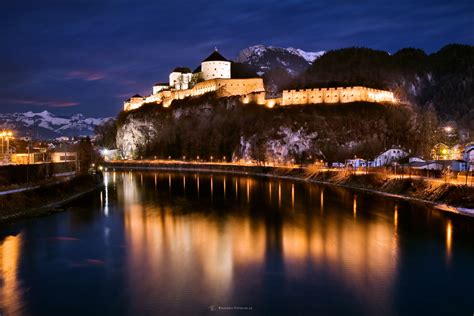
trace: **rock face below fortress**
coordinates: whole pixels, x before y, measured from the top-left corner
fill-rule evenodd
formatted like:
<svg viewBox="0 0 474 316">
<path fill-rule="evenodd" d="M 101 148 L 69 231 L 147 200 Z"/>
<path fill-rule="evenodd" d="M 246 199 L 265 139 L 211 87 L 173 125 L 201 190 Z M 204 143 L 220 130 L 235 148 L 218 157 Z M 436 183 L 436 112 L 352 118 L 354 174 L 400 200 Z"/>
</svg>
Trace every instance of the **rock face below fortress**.
<svg viewBox="0 0 474 316">
<path fill-rule="evenodd" d="M 123 158 L 153 157 L 179 159 L 185 156 L 189 159 L 216 157 L 227 157 L 234 160 L 241 160 L 287 162 L 293 159 L 298 162 L 316 158 L 334 161 L 343 161 L 347 158 L 376 155 L 385 148 L 386 144 L 395 144 L 410 148 L 421 142 L 416 128 L 417 120 L 410 108 L 405 106 L 381 106 L 375 103 L 364 102 L 340 103 L 334 106 L 282 106 L 269 109 L 253 102 L 248 104 L 242 103 L 240 96 L 218 98 L 212 93 L 200 96 L 174 101 L 171 107 L 166 108 L 152 104 L 147 104 L 136 110 L 122 112 L 118 118 L 116 144 Z"/>
</svg>

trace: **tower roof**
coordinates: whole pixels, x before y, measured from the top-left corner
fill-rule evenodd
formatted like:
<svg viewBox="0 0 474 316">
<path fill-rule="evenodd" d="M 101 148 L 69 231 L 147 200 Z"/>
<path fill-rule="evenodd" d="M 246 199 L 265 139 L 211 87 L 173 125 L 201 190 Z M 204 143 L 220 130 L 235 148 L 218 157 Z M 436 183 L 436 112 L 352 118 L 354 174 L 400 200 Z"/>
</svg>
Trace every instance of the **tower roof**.
<svg viewBox="0 0 474 316">
<path fill-rule="evenodd" d="M 131 97 L 132 98 L 143 98 L 141 95 L 137 94 L 136 94 Z"/>
<path fill-rule="evenodd" d="M 186 73 L 190 73 L 192 72 L 190 68 L 186 67 L 177 67 L 172 71 L 175 72 Z"/>
<path fill-rule="evenodd" d="M 194 73 L 198 73 L 202 71 L 201 66 L 200 64 L 193 72 Z"/>
<path fill-rule="evenodd" d="M 212 61 L 229 61 L 221 55 L 216 49 L 214 52 L 210 54 L 207 58 L 203 60 L 203 62 Z"/>
</svg>

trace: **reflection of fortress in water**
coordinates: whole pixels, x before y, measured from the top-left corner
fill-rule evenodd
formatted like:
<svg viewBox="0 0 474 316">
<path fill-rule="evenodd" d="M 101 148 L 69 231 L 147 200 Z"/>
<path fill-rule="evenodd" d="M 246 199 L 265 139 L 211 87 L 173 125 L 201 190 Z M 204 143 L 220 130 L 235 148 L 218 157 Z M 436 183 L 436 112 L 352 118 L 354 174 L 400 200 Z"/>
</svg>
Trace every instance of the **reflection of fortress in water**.
<svg viewBox="0 0 474 316">
<path fill-rule="evenodd" d="M 340 280 L 354 290 L 354 295 L 370 304 L 371 295 L 383 296 L 387 306 L 391 304 L 398 252 L 396 212 L 392 221 L 376 218 L 358 223 L 357 218 L 360 214 L 354 196 L 346 190 L 331 190 L 329 195 L 318 186 L 295 184 L 274 179 L 264 182 L 245 177 L 236 177 L 220 175 L 210 176 L 195 174 L 142 173 L 117 173 L 123 182 L 123 191 L 117 193 L 125 208 L 125 226 L 131 251 L 130 262 L 131 278 L 139 277 L 134 271 L 169 271 L 166 275 L 176 275 L 177 270 L 182 271 L 182 279 L 167 279 L 164 275 L 152 274 L 147 276 L 147 280 L 132 280 L 144 282 L 163 282 L 163 278 L 174 287 L 185 287 L 188 278 L 199 279 L 202 289 L 225 301 L 230 295 L 237 282 L 236 276 L 242 271 L 252 275 L 256 283 L 264 283 L 262 276 L 267 255 L 281 256 L 281 272 L 295 279 L 303 278 L 306 268 L 318 269 L 321 265 L 329 265 L 332 272 L 330 279 Z M 346 201 L 348 213 L 343 216 L 328 204 L 335 199 Z M 170 203 L 168 198 L 159 198 L 170 195 L 187 197 L 185 201 L 177 204 Z M 197 200 L 208 200 L 207 210 L 199 210 Z M 273 210 L 261 209 L 262 200 L 271 205 Z M 220 214 L 224 209 L 226 213 L 224 220 Z M 199 265 L 198 271 L 193 271 L 191 267 Z M 156 196 L 148 196 L 152 190 Z"/>
</svg>

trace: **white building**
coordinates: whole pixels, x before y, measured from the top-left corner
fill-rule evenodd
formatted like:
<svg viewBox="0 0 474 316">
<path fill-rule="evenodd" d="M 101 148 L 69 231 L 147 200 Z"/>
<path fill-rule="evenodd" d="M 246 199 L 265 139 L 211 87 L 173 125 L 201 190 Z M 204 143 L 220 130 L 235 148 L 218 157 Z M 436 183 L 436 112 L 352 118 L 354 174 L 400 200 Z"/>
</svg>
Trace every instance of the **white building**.
<svg viewBox="0 0 474 316">
<path fill-rule="evenodd" d="M 156 83 L 153 87 L 153 94 L 155 94 L 163 90 L 168 89 L 169 89 L 169 87 L 168 83 Z"/>
<path fill-rule="evenodd" d="M 469 143 L 464 147 L 463 158 L 464 160 L 467 164 L 469 168 L 469 170 L 474 170 L 474 143 Z"/>
<path fill-rule="evenodd" d="M 77 160 L 77 154 L 76 152 L 60 151 L 54 151 L 56 152 L 52 152 L 50 156 L 51 158 L 51 162 L 56 162 L 54 163 L 63 162 L 72 162 Z"/>
<path fill-rule="evenodd" d="M 460 144 L 456 144 L 455 146 L 451 147 L 450 152 L 450 159 L 453 160 L 462 160 L 463 158 L 463 154 L 464 148 L 465 147 Z"/>
<path fill-rule="evenodd" d="M 427 161 L 419 157 L 415 156 L 414 156 L 409 158 L 409 162 L 410 164 L 413 163 L 423 163 Z"/>
<path fill-rule="evenodd" d="M 395 162 L 408 156 L 408 153 L 403 150 L 399 148 L 393 148 L 388 150 L 387 150 L 379 155 L 374 159 L 374 167 L 380 167 L 389 165 L 393 162 Z"/>
<path fill-rule="evenodd" d="M 356 159 L 347 159 L 345 162 L 346 167 L 358 168 L 367 167 L 367 161 L 363 159 L 359 158 L 354 158 Z"/>
<path fill-rule="evenodd" d="M 201 75 L 203 80 L 207 80 L 219 78 L 225 79 L 231 78 L 231 62 L 227 60 L 216 50 L 201 62 Z"/>
<path fill-rule="evenodd" d="M 193 76 L 191 69 L 187 67 L 177 67 L 170 73 L 169 78 L 169 85 L 170 87 L 175 89 L 176 90 L 185 90 L 191 88 L 190 84 L 192 80 Z"/>
</svg>

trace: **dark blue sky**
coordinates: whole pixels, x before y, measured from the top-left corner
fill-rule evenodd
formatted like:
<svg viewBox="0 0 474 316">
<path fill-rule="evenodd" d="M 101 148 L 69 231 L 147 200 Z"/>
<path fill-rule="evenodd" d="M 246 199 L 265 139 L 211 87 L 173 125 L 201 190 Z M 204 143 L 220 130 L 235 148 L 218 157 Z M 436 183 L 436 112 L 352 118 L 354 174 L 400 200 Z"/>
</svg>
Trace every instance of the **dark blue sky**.
<svg viewBox="0 0 474 316">
<path fill-rule="evenodd" d="M 403 0 L 393 1 L 366 1 L 334 0 L 330 1 L 264 0 L 149 1 L 93 0 L 2 0 L 0 6 L 0 112 L 37 111 L 47 110 L 60 114 L 83 113 L 90 116 L 115 116 L 121 109 L 123 100 L 136 93 L 149 94 L 153 83 L 167 80 L 168 73 L 177 65 L 195 67 L 216 45 L 224 56 L 234 59 L 242 48 L 257 44 L 299 48 L 309 51 L 327 50 L 351 46 L 362 46 L 394 52 L 408 46 L 421 48 L 430 53 L 449 43 L 474 44 L 474 1 Z"/>
</svg>

